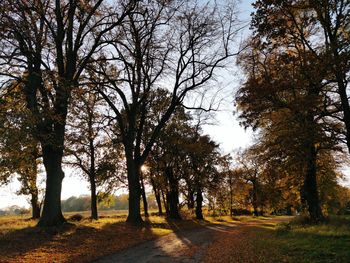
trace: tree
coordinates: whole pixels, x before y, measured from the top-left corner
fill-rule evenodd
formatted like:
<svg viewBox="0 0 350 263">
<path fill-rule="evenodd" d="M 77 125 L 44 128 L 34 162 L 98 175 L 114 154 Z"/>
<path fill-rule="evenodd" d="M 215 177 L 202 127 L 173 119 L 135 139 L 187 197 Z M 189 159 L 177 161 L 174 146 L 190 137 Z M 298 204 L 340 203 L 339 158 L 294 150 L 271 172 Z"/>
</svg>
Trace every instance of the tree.
<svg viewBox="0 0 350 263">
<path fill-rule="evenodd" d="M 220 165 L 219 164 L 219 159 L 220 155 L 219 151 L 218 146 L 215 142 L 211 140 L 209 136 L 205 135 L 200 135 L 195 133 L 191 139 L 192 144 L 188 144 L 184 147 L 187 147 L 186 152 L 188 155 L 189 160 L 192 170 L 194 191 L 196 199 L 195 213 L 197 219 L 203 219 L 202 207 L 204 199 L 203 198 L 203 194 L 206 188 L 209 188 L 210 183 L 220 178 L 216 178 L 219 174 L 216 166 Z"/>
<path fill-rule="evenodd" d="M 40 218 L 39 190 L 37 184 L 37 180 L 40 162 L 40 154 L 41 150 L 37 140 L 33 137 L 29 131 L 33 129 L 32 123 L 29 117 L 29 113 L 25 106 L 25 100 L 24 95 L 21 91 L 21 86 L 15 83 L 8 87 L 5 95 L 1 98 L 0 111 L 0 183 L 6 184 L 10 181 L 11 177 L 18 175 L 17 179 L 21 182 L 21 187 L 17 194 L 31 195 L 32 218 Z"/>
<path fill-rule="evenodd" d="M 312 52 L 304 49 L 295 42 L 295 46 L 289 47 L 280 45 L 275 48 L 268 47 L 264 50 L 264 45 L 254 46 L 244 60 L 247 66 L 245 67 L 248 77 L 247 81 L 238 93 L 237 100 L 242 110 L 241 118 L 249 125 L 261 128 L 270 138 L 267 143 L 278 148 L 283 157 L 290 161 L 294 166 L 298 165 L 303 177 L 302 197 L 306 200 L 311 220 L 317 222 L 323 220 L 323 216 L 320 205 L 317 183 L 317 157 L 324 150 L 339 150 L 339 132 L 341 128 L 338 122 L 331 121 L 323 116 L 324 111 L 334 107 L 334 103 L 326 96 L 331 88 L 327 82 L 323 82 L 328 70 L 322 70 L 322 65 L 318 68 L 319 62 Z M 254 47 L 261 47 L 260 51 Z"/>
<path fill-rule="evenodd" d="M 112 139 L 108 137 L 108 132 L 105 127 L 107 126 L 106 119 L 103 113 L 105 106 L 99 94 L 93 92 L 89 89 L 80 88 L 76 89 L 72 97 L 75 102 L 71 107 L 68 119 L 66 138 L 67 143 L 66 150 L 67 157 L 65 163 L 81 170 L 83 174 L 87 177 L 90 184 L 91 198 L 91 218 L 98 220 L 97 203 L 97 187 L 103 185 L 108 181 L 114 181 L 113 187 L 119 183 L 118 172 L 117 170 L 118 162 L 122 157 L 120 155 L 121 149 L 114 144 Z"/>
<path fill-rule="evenodd" d="M 168 217 L 174 219 L 181 219 L 181 217 L 179 209 L 180 179 L 185 178 L 185 174 L 189 168 L 187 160 L 186 144 L 190 142 L 191 135 L 194 131 L 189 123 L 190 115 L 186 114 L 183 108 L 178 108 L 162 131 L 160 133 L 147 160 L 151 167 L 151 171 L 153 174 L 153 186 L 157 183 L 158 189 L 165 195 L 165 206 Z M 150 123 L 148 119 L 148 125 L 151 130 L 155 122 Z M 165 101 L 163 95 L 158 99 Z M 152 109 L 157 111 L 158 107 Z"/>
<path fill-rule="evenodd" d="M 338 95 L 338 99 L 333 94 L 332 99 L 337 99 L 339 102 L 340 107 L 326 111 L 323 113 L 332 116 L 342 110 L 342 117 L 336 114 L 335 118 L 342 121 L 345 126 L 345 140 L 348 148 L 350 151 L 350 109 L 347 91 L 348 82 L 350 51 L 349 37 L 350 5 L 349 1 L 345 0 L 318 0 L 306 1 L 292 0 L 290 1 L 258 1 L 254 4 L 256 11 L 253 16 L 252 26 L 255 30 L 256 36 L 261 36 L 265 38 L 265 44 L 278 46 L 280 43 L 284 43 L 286 38 L 293 38 L 297 40 L 299 44 L 310 51 L 318 59 L 318 68 L 323 71 L 327 70 L 330 74 L 323 80 L 337 85 L 335 91 Z"/>
<path fill-rule="evenodd" d="M 224 61 L 233 55 L 232 44 L 235 35 L 234 26 L 234 9 L 232 5 L 221 6 L 209 3 L 205 5 L 192 1 L 187 2 L 167 1 L 150 1 L 146 4 L 139 2 L 136 7 L 136 11 L 128 15 L 119 32 L 114 35 L 114 40 L 110 42 L 111 52 L 101 54 L 101 61 L 99 69 L 93 69 L 92 79 L 101 84 L 99 91 L 115 114 L 114 119 L 119 131 L 124 148 L 128 174 L 129 200 L 129 213 L 127 221 L 136 224 L 142 222 L 140 211 L 140 170 L 161 131 L 165 126 L 178 106 L 183 104 L 188 94 L 199 89 L 212 81 L 216 70 L 224 66 Z M 171 95 L 169 102 L 159 114 L 159 120 L 149 137 L 145 137 L 145 121 L 148 116 L 151 93 L 160 86 L 170 90 Z"/>
<path fill-rule="evenodd" d="M 118 1 L 110 5 L 106 1 L 100 0 L 85 2 L 77 0 L 57 1 L 2 1 L 0 8 L 1 74 L 3 84 L 14 78 L 22 83 L 26 99 L 27 107 L 30 111 L 36 128 L 33 134 L 41 144 L 44 165 L 46 172 L 46 187 L 44 204 L 42 216 L 38 224 L 40 226 L 50 226 L 59 225 L 65 222 L 61 210 L 60 199 L 63 176 L 62 164 L 66 119 L 72 90 L 78 86 L 82 74 L 88 65 L 94 61 L 94 55 L 105 42 L 104 37 L 122 23 L 124 19 L 133 9 L 136 1 Z"/>
</svg>

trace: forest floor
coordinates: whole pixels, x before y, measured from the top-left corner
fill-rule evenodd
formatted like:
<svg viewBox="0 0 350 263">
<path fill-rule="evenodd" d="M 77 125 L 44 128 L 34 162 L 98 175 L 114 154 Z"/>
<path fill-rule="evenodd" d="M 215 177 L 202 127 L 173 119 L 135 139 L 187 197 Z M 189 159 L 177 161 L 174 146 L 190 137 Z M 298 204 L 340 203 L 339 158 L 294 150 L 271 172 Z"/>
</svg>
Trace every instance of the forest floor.
<svg viewBox="0 0 350 263">
<path fill-rule="evenodd" d="M 249 217 L 207 217 L 207 220 L 200 221 L 189 219 L 178 221 L 170 221 L 158 216 L 151 216 L 142 227 L 131 226 L 125 223 L 126 214 L 104 213 L 98 221 L 91 221 L 86 217 L 78 222 L 72 222 L 60 228 L 48 229 L 34 227 L 37 222 L 23 217 L 0 217 L 0 262 L 93 262 L 159 262 L 202 262 L 206 263 L 217 262 L 320 262 L 349 262 L 350 254 L 350 218 L 342 218 L 338 217 L 329 223 L 316 226 L 306 225 L 294 219 L 290 224 L 291 217 L 261 217 L 257 218 Z"/>
</svg>

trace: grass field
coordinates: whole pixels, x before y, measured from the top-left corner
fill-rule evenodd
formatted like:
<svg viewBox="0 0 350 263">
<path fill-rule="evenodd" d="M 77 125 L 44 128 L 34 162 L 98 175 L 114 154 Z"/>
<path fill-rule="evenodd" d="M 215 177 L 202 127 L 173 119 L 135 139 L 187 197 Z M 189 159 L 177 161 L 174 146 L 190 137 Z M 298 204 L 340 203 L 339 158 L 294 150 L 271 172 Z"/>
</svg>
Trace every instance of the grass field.
<svg viewBox="0 0 350 263">
<path fill-rule="evenodd" d="M 0 262 L 87 262 L 99 257 L 110 254 L 134 245 L 175 231 L 200 227 L 210 224 L 233 224 L 237 226 L 228 232 L 218 233 L 212 245 L 208 247 L 207 254 L 204 258 L 204 262 L 299 262 L 350 262 L 350 217 L 334 217 L 327 223 L 314 226 L 305 224 L 296 218 L 289 222 L 290 218 L 282 218 L 283 223 L 277 223 L 280 218 L 272 217 L 263 217 L 255 218 L 247 216 L 235 217 L 220 217 L 216 218 L 208 217 L 206 221 L 199 221 L 188 218 L 182 221 L 170 221 L 155 215 L 151 216 L 142 227 L 131 226 L 125 223 L 126 216 L 125 212 L 114 212 L 101 213 L 99 221 L 91 221 L 88 217 L 88 213 L 83 213 L 84 219 L 78 222 L 71 222 L 63 227 L 47 229 L 34 227 L 37 221 L 28 219 L 28 216 L 8 216 L 0 217 Z M 68 218 L 72 217 L 73 213 L 64 215 Z"/>
</svg>

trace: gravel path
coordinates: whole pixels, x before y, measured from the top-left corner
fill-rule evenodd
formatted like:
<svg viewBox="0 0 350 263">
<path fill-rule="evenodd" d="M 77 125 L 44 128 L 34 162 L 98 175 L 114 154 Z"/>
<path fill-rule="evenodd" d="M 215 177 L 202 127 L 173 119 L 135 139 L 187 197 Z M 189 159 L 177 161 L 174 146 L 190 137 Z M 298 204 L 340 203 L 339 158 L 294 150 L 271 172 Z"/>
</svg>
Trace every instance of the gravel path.
<svg viewBox="0 0 350 263">
<path fill-rule="evenodd" d="M 176 233 L 172 233 L 154 240 L 143 243 L 115 254 L 104 257 L 93 262 L 98 263 L 162 263 L 160 262 L 169 263 L 176 262 L 187 263 L 195 263 L 200 262 L 210 244 L 212 243 L 215 233 L 225 231 L 231 226 L 217 225 L 211 225 L 206 227 L 187 231 L 181 231 Z"/>
<path fill-rule="evenodd" d="M 201 262 L 208 250 L 208 248 L 214 246 L 213 242 L 217 236 L 229 236 L 233 235 L 237 236 L 240 233 L 244 235 L 243 229 L 247 227 L 262 226 L 268 226 L 273 223 L 277 223 L 291 220 L 288 218 L 274 218 L 276 219 L 260 220 L 256 220 L 252 219 L 245 222 L 224 224 L 215 224 L 192 230 L 185 230 L 169 234 L 154 240 L 148 241 L 115 254 L 109 255 L 94 261 L 94 263 L 181 263 L 196 263 Z"/>
</svg>

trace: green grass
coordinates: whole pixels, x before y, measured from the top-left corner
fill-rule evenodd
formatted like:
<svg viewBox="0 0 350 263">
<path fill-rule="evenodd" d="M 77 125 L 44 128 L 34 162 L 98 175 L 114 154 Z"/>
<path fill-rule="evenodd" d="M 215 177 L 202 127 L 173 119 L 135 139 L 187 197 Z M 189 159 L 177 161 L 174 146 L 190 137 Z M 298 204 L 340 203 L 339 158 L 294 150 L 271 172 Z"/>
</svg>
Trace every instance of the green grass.
<svg viewBox="0 0 350 263">
<path fill-rule="evenodd" d="M 303 224 L 299 219 L 294 220 L 290 223 L 284 223 L 277 225 L 259 227 L 254 230 L 254 245 L 258 251 L 269 250 L 274 257 L 270 262 L 296 262 L 300 263 L 321 262 L 327 263 L 336 262 L 350 262 L 350 217 L 331 217 L 327 223 L 316 225 Z"/>
</svg>

